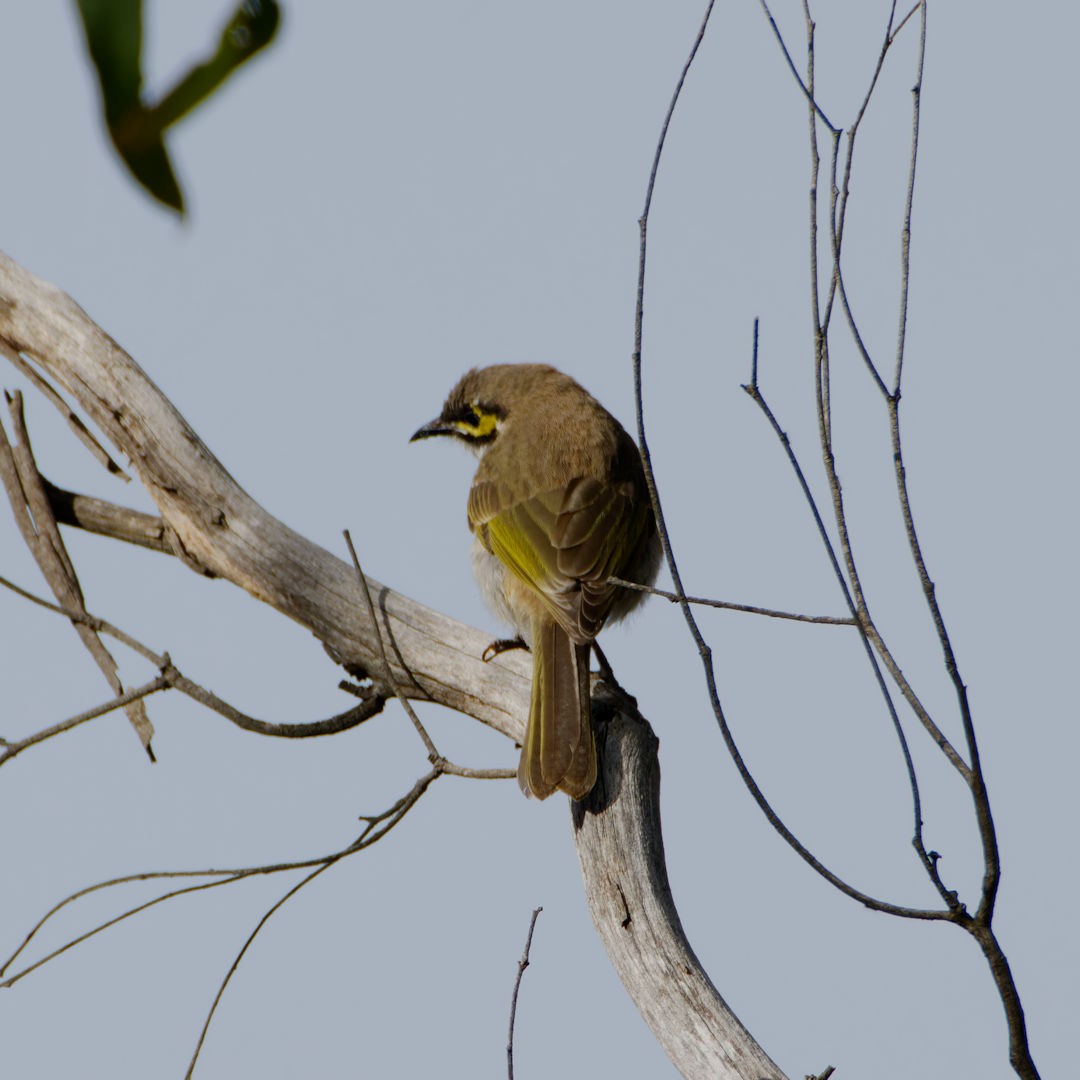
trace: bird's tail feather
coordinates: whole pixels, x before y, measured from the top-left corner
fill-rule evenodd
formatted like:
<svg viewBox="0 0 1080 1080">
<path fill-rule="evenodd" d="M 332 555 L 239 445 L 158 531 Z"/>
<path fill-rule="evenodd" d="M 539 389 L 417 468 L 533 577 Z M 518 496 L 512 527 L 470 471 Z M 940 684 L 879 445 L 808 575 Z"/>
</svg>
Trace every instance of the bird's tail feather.
<svg viewBox="0 0 1080 1080">
<path fill-rule="evenodd" d="M 594 785 L 597 771 L 596 752 L 590 712 L 589 671 L 590 643 L 576 644 L 553 619 L 542 617 L 534 619 L 532 630 L 533 677 L 529 721 L 518 772 L 519 784 L 526 794 L 542 799 L 561 789 L 575 799 L 584 798 Z"/>
</svg>

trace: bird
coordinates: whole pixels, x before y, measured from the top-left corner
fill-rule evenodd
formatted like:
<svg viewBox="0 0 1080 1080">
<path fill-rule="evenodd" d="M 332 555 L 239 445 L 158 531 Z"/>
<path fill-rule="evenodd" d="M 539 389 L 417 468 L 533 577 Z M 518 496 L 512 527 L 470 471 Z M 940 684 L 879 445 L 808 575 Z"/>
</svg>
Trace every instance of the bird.
<svg viewBox="0 0 1080 1080">
<path fill-rule="evenodd" d="M 493 613 L 516 630 L 517 639 L 496 641 L 485 652 L 485 660 L 508 647 L 526 646 L 531 651 L 533 667 L 528 724 L 520 758 L 517 781 L 525 794 L 542 800 L 559 789 L 578 801 L 588 796 L 597 778 L 597 753 L 591 718 L 589 659 L 593 641 L 603 627 L 622 618 L 639 605 L 648 593 L 613 584 L 612 577 L 649 587 L 656 578 L 662 553 L 640 451 L 618 420 L 570 376 L 546 364 L 497 364 L 468 371 L 451 390 L 438 416 L 412 434 L 410 442 L 444 435 L 464 442 L 480 458 L 466 504 L 468 524 L 473 535 L 472 570 Z"/>
</svg>

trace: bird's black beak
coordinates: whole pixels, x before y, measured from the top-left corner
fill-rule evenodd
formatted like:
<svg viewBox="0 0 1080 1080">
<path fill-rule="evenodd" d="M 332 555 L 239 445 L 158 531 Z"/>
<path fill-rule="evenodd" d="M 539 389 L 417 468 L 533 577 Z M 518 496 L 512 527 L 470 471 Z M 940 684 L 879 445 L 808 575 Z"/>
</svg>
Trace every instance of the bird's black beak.
<svg viewBox="0 0 1080 1080">
<path fill-rule="evenodd" d="M 450 435 L 456 433 L 456 428 L 441 417 L 438 417 L 418 429 L 411 437 L 409 441 L 412 442 L 431 437 L 442 435 Z"/>
</svg>

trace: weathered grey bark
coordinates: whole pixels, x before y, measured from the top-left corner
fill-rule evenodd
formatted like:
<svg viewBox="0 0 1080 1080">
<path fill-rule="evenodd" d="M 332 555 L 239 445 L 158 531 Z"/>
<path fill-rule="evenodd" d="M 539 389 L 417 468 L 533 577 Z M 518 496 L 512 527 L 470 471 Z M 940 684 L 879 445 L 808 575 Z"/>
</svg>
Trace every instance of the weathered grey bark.
<svg viewBox="0 0 1080 1080">
<path fill-rule="evenodd" d="M 783 1074 L 730 1010 L 706 974 L 685 937 L 668 883 L 660 819 L 660 774 L 655 733 L 629 700 L 600 686 L 594 695 L 601 769 L 596 787 L 585 802 L 574 805 L 575 837 L 593 923 L 628 992 L 664 1050 L 685 1077 L 700 1080 L 719 1078 L 782 1080 Z"/>
<path fill-rule="evenodd" d="M 45 376 L 66 389 L 130 463 L 161 512 L 165 546 L 195 570 L 223 577 L 308 628 L 342 663 L 376 674 L 382 670 L 381 650 L 350 566 L 279 522 L 247 495 L 137 364 L 63 292 L 39 280 L 0 252 L 0 352 L 26 355 Z M 726 1006 L 685 941 L 667 883 L 659 816 L 659 776 L 655 740 L 644 721 L 616 711 L 602 728 L 603 781 L 588 805 L 575 807 L 575 835 L 594 921 L 611 959 L 635 1003 L 680 1072 L 687 1077 L 782 1080 L 782 1075 Z M 511 652 L 486 665 L 480 658 L 490 637 L 369 579 L 369 585 L 383 624 L 395 680 L 408 697 L 437 702 L 481 721 L 519 742 L 523 735 L 529 695 L 529 660 Z M 151 521 L 121 538 L 159 546 Z M 109 520 L 88 505 L 70 511 L 75 522 L 81 513 L 107 533 Z"/>
</svg>

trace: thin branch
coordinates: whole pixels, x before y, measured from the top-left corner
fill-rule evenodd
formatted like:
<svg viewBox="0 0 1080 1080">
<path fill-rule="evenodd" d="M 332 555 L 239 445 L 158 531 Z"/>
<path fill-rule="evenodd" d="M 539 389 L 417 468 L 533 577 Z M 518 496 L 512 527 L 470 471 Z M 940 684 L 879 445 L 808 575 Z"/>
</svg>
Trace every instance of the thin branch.
<svg viewBox="0 0 1080 1080">
<path fill-rule="evenodd" d="M 835 133 L 840 130 L 833 125 L 816 101 L 812 91 L 803 80 L 793 60 L 766 0 L 759 0 L 760 4 L 773 32 L 775 39 L 780 47 L 791 73 L 813 110 L 830 131 Z"/>
<path fill-rule="evenodd" d="M 0 976 L 2 976 L 50 920 L 67 906 L 92 893 L 125 884 L 150 880 L 213 876 L 224 878 L 239 876 L 252 871 L 229 869 L 216 870 L 210 869 L 203 871 L 170 871 L 144 872 L 112 878 L 82 888 L 64 898 L 47 911 L 30 930 L 16 949 L 0 966 Z M 29 968 L 18 977 L 28 973 Z M 100 926 L 94 933 L 104 928 Z M 0 983 L 5 987 L 8 983 Z"/>
<path fill-rule="evenodd" d="M 684 82 L 702 41 L 714 6 L 714 0 L 710 0 L 687 59 L 680 74 L 661 128 L 648 180 L 644 207 L 639 222 L 640 236 L 634 331 L 633 370 L 638 440 L 643 462 L 647 485 L 664 554 L 675 585 L 675 591 L 686 617 L 692 624 L 692 631 L 696 631 L 675 561 L 654 475 L 644 427 L 642 379 L 642 351 L 648 220 L 658 171 L 669 125 L 680 96 Z M 699 650 L 705 643 L 699 639 Z"/>
<path fill-rule="evenodd" d="M 888 688 L 870 643 L 873 638 L 885 645 L 865 612 L 865 620 L 860 618 L 817 503 L 787 434 L 780 425 L 755 381 L 742 387 L 761 409 L 785 451 L 814 521 L 840 588 L 860 630 L 860 639 L 898 740 L 911 792 L 914 824 L 914 841 L 916 849 L 923 857 L 924 865 L 931 870 L 931 878 L 951 913 L 955 914 L 960 910 L 955 893 L 947 888 L 938 876 L 936 864 L 926 855 L 922 840 L 922 823 L 921 800 L 916 772 L 907 739 Z M 928 729 L 956 759 L 962 769 L 967 767 L 944 735 L 923 710 Z M 756 378 L 758 370 L 757 356 L 758 336 L 755 326 L 754 344 L 755 354 L 752 364 L 752 374 Z"/>
<path fill-rule="evenodd" d="M 640 238 L 633 362 L 636 419 L 638 439 L 646 481 L 663 550 L 679 604 L 702 661 L 710 703 L 728 751 L 746 787 L 773 827 L 803 860 L 838 889 L 868 908 L 903 917 L 930 920 L 947 920 L 953 917 L 949 910 L 909 908 L 879 900 L 850 886 L 821 863 L 792 833 L 774 811 L 748 769 L 732 736 L 718 695 L 711 649 L 701 633 L 683 587 L 660 500 L 645 431 L 642 383 L 642 348 L 648 217 L 660 159 L 668 126 L 688 71 L 703 37 L 713 5 L 711 1 L 679 79 L 660 134 L 648 183 L 644 210 L 639 221 Z"/>
<path fill-rule="evenodd" d="M 0 575 L 0 587 L 4 587 L 37 606 L 63 616 L 74 622 L 82 624 L 97 632 L 115 639 L 158 667 L 162 666 L 163 657 L 155 653 L 126 633 L 105 620 L 94 615 L 83 609 L 68 608 L 51 602 L 25 589 Z"/>
<path fill-rule="evenodd" d="M 385 698 L 377 692 L 359 704 L 342 712 L 321 720 L 287 723 L 263 721 L 242 713 L 209 691 L 181 675 L 176 682 L 176 689 L 220 715 L 242 729 L 260 735 L 283 738 L 309 738 L 341 733 L 356 727 L 381 712 L 385 703 Z"/>
<path fill-rule="evenodd" d="M 955 689 L 970 761 L 970 771 L 966 778 L 972 794 L 984 857 L 984 873 L 981 902 L 975 919 L 989 927 L 1000 881 L 1000 855 L 966 687 L 960 673 L 951 642 L 937 598 L 935 585 L 929 574 L 916 529 L 907 485 L 899 416 L 901 385 L 909 299 L 911 222 L 921 114 L 921 95 L 925 64 L 927 14 L 925 1 L 915 5 L 920 12 L 920 35 L 916 81 L 913 88 L 912 137 L 901 240 L 901 279 L 900 318 L 893 389 L 888 398 L 889 427 L 898 497 L 906 535 L 923 592 L 941 648 L 946 669 Z"/>
<path fill-rule="evenodd" d="M 0 585 L 37 605 L 120 641 L 158 668 L 170 680 L 169 685 L 244 730 L 261 735 L 286 738 L 306 738 L 335 734 L 357 726 L 381 711 L 385 703 L 383 696 L 373 692 L 358 705 L 326 719 L 293 723 L 268 722 L 245 714 L 180 672 L 173 664 L 168 653 L 159 654 L 107 621 L 85 611 L 66 608 L 43 599 L 0 576 Z"/>
<path fill-rule="evenodd" d="M 920 6 L 920 39 L 918 55 L 916 82 L 912 90 L 913 104 L 911 146 L 907 187 L 905 196 L 904 217 L 901 235 L 901 288 L 899 324 L 893 387 L 893 396 L 899 398 L 905 347 L 909 304 L 911 222 L 918 153 L 922 89 L 925 63 L 927 19 L 925 1 Z"/>
<path fill-rule="evenodd" d="M 385 684 L 390 688 L 409 718 L 427 750 L 429 762 L 441 772 L 471 779 L 510 779 L 517 777 L 517 771 L 509 769 L 478 769 L 456 765 L 441 754 L 407 698 L 398 685 L 389 662 L 382 630 L 376 615 L 367 579 L 360 565 L 349 530 L 345 529 L 343 534 L 364 597 L 369 618 L 376 634 L 383 668 L 382 677 Z"/>
<path fill-rule="evenodd" d="M 82 420 L 55 389 L 20 352 L 9 347 L 6 342 L 0 339 L 0 353 L 6 357 L 63 416 L 70 429 L 96 460 L 109 472 L 128 482 L 132 479 L 113 459 L 86 426 Z"/>
<path fill-rule="evenodd" d="M 289 889 L 263 914 L 237 954 L 219 986 L 199 1034 L 193 1054 L 185 1075 L 185 1080 L 190 1080 L 193 1074 L 204 1042 L 214 1015 L 228 985 L 247 951 L 259 933 L 273 915 L 305 886 L 314 880 L 338 861 L 346 853 L 344 853 L 316 868 Z"/>
<path fill-rule="evenodd" d="M 841 249 L 850 190 L 850 181 L 855 141 L 860 127 L 877 85 L 889 49 L 896 36 L 891 27 L 895 16 L 896 1 L 892 1 L 884 37 L 868 87 L 855 117 L 847 132 L 847 152 L 845 156 L 845 170 L 842 184 L 836 185 L 837 176 L 834 172 L 833 181 L 841 196 L 837 213 L 833 216 L 834 251 Z"/>
<path fill-rule="evenodd" d="M 78 945 L 121 922 L 170 899 L 241 880 L 241 875 L 173 890 L 138 905 L 97 925 L 90 930 L 78 935 L 43 957 L 0 982 L 0 988 L 8 988 Z M 46 919 L 42 919 L 31 935 L 37 931 Z M 26 940 L 12 958 L 25 947 Z"/>
<path fill-rule="evenodd" d="M 841 142 L 841 134 L 832 134 L 831 139 L 830 170 L 830 194 L 829 198 L 830 212 L 830 223 L 834 221 L 837 213 L 839 193 L 836 181 Z M 830 283 L 821 328 L 823 333 L 828 334 L 835 305 L 838 276 L 834 270 Z M 817 225 L 815 221 L 815 245 Z"/>
<path fill-rule="evenodd" d="M 828 334 L 818 321 L 817 294 L 817 208 L 815 196 L 811 201 L 810 239 L 815 351 L 815 396 L 821 452 L 846 574 L 841 571 L 823 523 L 815 508 L 815 518 L 850 610 L 881 657 L 893 679 L 926 730 L 966 780 L 970 770 L 934 722 L 903 674 L 870 617 L 854 555 L 832 440 Z M 756 383 L 743 387 L 764 409 L 796 470 L 805 494 L 813 502 L 787 437 L 766 406 Z M 816 192 L 817 160 L 816 125 L 811 114 L 810 152 L 811 156 L 811 188 Z M 807 23 L 809 79 L 813 82 L 813 25 L 808 6 L 804 5 Z M 910 773 L 912 768 L 904 734 L 890 702 L 890 709 Z"/>
<path fill-rule="evenodd" d="M 530 962 L 529 958 L 533 936 L 537 919 L 543 908 L 538 906 L 532 913 L 523 953 L 518 963 L 517 972 L 513 985 L 506 1050 L 507 1056 L 508 1080 L 514 1080 L 513 1051 L 514 1034 L 518 997 L 523 975 Z"/>
<path fill-rule="evenodd" d="M 831 169 L 831 188 L 830 231 L 833 255 L 833 273 L 826 315 L 823 324 L 815 328 L 818 380 L 818 407 L 826 467 L 831 479 L 835 472 L 832 462 L 831 407 L 828 372 L 828 326 L 835 296 L 838 289 L 854 341 L 875 384 L 886 399 L 890 396 L 863 340 L 849 302 L 843 278 L 841 255 L 856 137 L 878 82 L 889 48 L 909 16 L 894 30 L 895 0 L 891 7 L 878 57 L 870 82 L 848 136 L 843 182 L 838 185 L 837 174 L 839 139 L 834 136 Z M 911 788 L 914 820 L 913 846 L 934 886 L 951 909 L 962 910 L 955 891 L 949 889 L 941 879 L 936 855 L 928 852 L 924 844 L 920 796 L 912 758 L 892 700 L 867 640 L 869 635 L 901 690 L 924 725 L 931 719 L 902 676 L 898 678 L 899 669 L 871 621 L 860 591 L 860 613 L 864 626 L 864 646 L 899 740 Z M 811 506 L 850 609 L 857 613 L 816 510 Z M 808 67 L 812 87 L 813 67 L 813 27 L 807 0 L 803 0 L 808 31 Z M 816 186 L 816 134 L 812 128 L 811 137 L 812 172 Z M 816 205 L 811 220 L 811 249 L 816 252 Z M 816 298 L 817 270 L 815 263 L 812 270 L 812 289 Z M 754 355 L 752 385 L 757 389 L 757 359 Z M 785 443 L 790 458 L 800 474 L 792 448 Z M 841 538 L 846 540 L 846 522 L 841 520 Z M 801 480 L 805 496 L 810 497 L 807 485 Z M 786 440 L 773 420 L 774 430 Z M 757 347 L 757 331 L 755 325 L 755 354 Z M 759 398 L 768 416 L 770 411 Z"/>
<path fill-rule="evenodd" d="M 887 398 L 889 391 L 873 360 L 856 321 L 847 292 L 845 279 L 839 261 L 839 247 L 834 247 L 834 280 L 856 349 L 862 359 L 867 371 L 878 390 Z"/>
<path fill-rule="evenodd" d="M 703 40 L 714 6 L 715 0 L 709 0 L 705 12 L 688 56 L 681 71 L 663 121 L 648 180 L 645 203 L 642 215 L 639 221 L 643 248 L 647 227 L 647 222 L 661 158 L 669 127 L 687 76 Z M 639 261 L 638 295 L 640 300 L 643 289 L 643 279 L 642 268 Z"/>
<path fill-rule="evenodd" d="M 803 1 L 806 32 L 807 74 L 804 90 L 807 97 L 810 158 L 809 213 L 809 249 L 812 322 L 815 342 L 820 354 L 820 344 L 823 336 L 819 287 L 818 254 L 818 183 L 820 168 L 820 155 L 818 145 L 816 103 L 814 99 L 815 85 L 815 47 L 814 38 L 815 26 L 809 10 L 808 0 Z M 818 372 L 824 371 L 824 396 L 828 401 L 828 367 L 819 363 Z M 791 59 L 773 21 L 773 28 L 790 65 Z M 773 17 L 761 0 L 771 22 Z"/>
<path fill-rule="evenodd" d="M 441 775 L 443 770 L 436 767 L 416 781 L 410 792 L 396 802 L 391 810 L 369 821 L 369 825 L 360 838 L 346 849 L 328 858 L 319 866 L 293 886 L 263 914 L 237 954 L 218 988 L 199 1035 L 185 1078 L 190 1080 L 214 1015 L 228 985 L 246 953 L 262 929 L 273 915 L 304 887 L 340 860 L 378 842 L 399 823 L 426 792 L 432 783 Z M 384 823 L 384 827 L 374 832 L 375 825 Z"/>
<path fill-rule="evenodd" d="M 850 304 L 842 269 L 841 254 L 851 189 L 850 184 L 856 138 L 882 71 L 887 53 L 903 24 L 892 30 L 896 4 L 893 0 L 890 10 L 883 40 L 869 84 L 855 119 L 848 131 L 843 180 L 838 182 L 837 160 L 834 155 L 832 170 L 833 207 L 830 217 L 830 231 L 832 243 L 833 275 L 830 291 L 830 310 L 833 298 L 838 291 L 855 345 L 872 379 L 880 392 L 887 397 L 888 391 L 863 339 Z"/>
<path fill-rule="evenodd" d="M 966 686 L 963 681 L 936 594 L 936 588 L 927 568 L 915 525 L 906 478 L 899 418 L 899 411 L 909 295 L 911 218 L 917 159 L 926 43 L 926 5 L 924 1 L 918 5 L 920 12 L 920 39 L 916 82 L 913 89 L 912 139 L 901 241 L 901 311 L 893 389 L 889 399 L 889 424 L 898 495 L 905 531 L 924 595 L 941 648 L 945 666 L 955 691 L 971 764 L 969 780 L 984 854 L 985 868 L 981 903 L 976 919 L 988 925 L 992 914 L 1000 881 L 1000 857 Z"/>
<path fill-rule="evenodd" d="M 1009 1034 L 1009 1059 L 1016 1073 L 1024 1080 L 1039 1080 L 1039 1073 L 1030 1052 L 1024 1012 L 1019 994 L 1007 959 L 995 935 L 989 925 L 973 920 L 964 927 L 971 932 L 982 950 L 990 968 L 991 974 L 1005 1010 Z"/>
<path fill-rule="evenodd" d="M 864 651 L 889 715 L 900 746 L 911 790 L 914 824 L 914 845 L 940 894 L 951 909 L 956 905 L 955 893 L 947 889 L 938 876 L 936 864 L 927 856 L 922 838 L 921 799 L 913 761 L 907 739 L 890 693 L 875 656 L 877 650 L 892 677 L 930 735 L 963 775 L 968 767 L 926 711 L 896 664 L 867 612 L 858 610 L 852 597 L 819 508 L 788 436 L 779 423 L 756 382 L 742 387 L 761 409 L 783 448 L 811 513 L 844 599 L 857 622 Z M 751 369 L 757 373 L 756 359 Z"/>
<path fill-rule="evenodd" d="M 19 528 L 25 542 L 57 600 L 69 609 L 85 610 L 83 592 L 52 511 L 34 457 L 24 419 L 21 392 L 16 391 L 14 395 L 5 394 L 14 428 L 15 443 L 9 444 L 2 424 L 0 424 L 0 473 Z M 85 625 L 75 622 L 76 632 L 115 694 L 119 696 L 124 692 L 115 661 L 97 634 Z M 124 707 L 129 720 L 149 757 L 153 760 L 151 744 L 153 728 L 141 699 L 135 699 Z"/>
<path fill-rule="evenodd" d="M 655 587 L 629 581 L 616 577 L 608 577 L 608 583 L 657 596 L 674 603 L 680 603 L 684 600 L 688 604 L 753 614 L 779 619 L 826 625 L 857 626 L 857 620 L 853 617 L 808 615 L 780 610 L 692 596 L 681 597 L 675 593 Z"/>
<path fill-rule="evenodd" d="M 1018 1075 L 1030 1079 L 1039 1076 L 1030 1054 L 1022 1006 L 1006 959 L 990 927 L 1000 879 L 999 850 L 968 699 L 915 529 L 906 480 L 899 423 L 899 407 L 909 312 L 911 225 L 918 150 L 927 25 L 925 0 L 914 5 L 894 29 L 896 4 L 893 0 L 878 60 L 861 106 L 849 132 L 842 184 L 838 182 L 839 131 L 834 131 L 830 225 L 834 269 L 824 321 L 819 320 L 818 296 L 816 191 L 818 162 L 815 112 L 811 109 L 811 283 L 814 314 L 816 399 L 821 450 L 848 577 L 843 580 L 822 527 L 822 532 L 849 605 L 860 624 L 864 645 L 884 695 L 901 745 L 912 790 L 915 830 L 912 843 L 929 877 L 948 907 L 953 920 L 976 937 L 987 959 L 1007 1016 L 1011 1062 Z M 970 764 L 964 763 L 922 707 L 872 622 L 856 569 L 833 448 L 829 378 L 828 328 L 836 294 L 840 296 L 854 344 L 875 386 L 886 400 L 898 495 L 906 534 L 948 672 L 956 692 Z M 845 285 L 841 259 L 856 136 L 875 89 L 889 48 L 917 10 L 921 17 L 916 80 L 913 90 L 912 138 L 901 234 L 901 274 L 896 355 L 892 389 L 887 388 L 859 330 Z M 973 917 L 940 878 L 937 852 L 927 852 L 923 839 L 920 801 L 914 768 L 903 732 L 874 657 L 875 650 L 931 737 L 962 775 L 971 792 L 984 855 L 984 873 L 980 906 Z M 757 385 L 757 327 L 751 386 L 745 388 L 765 410 L 799 474 L 798 464 L 788 441 L 762 400 Z M 803 0 L 807 26 L 808 80 L 802 89 L 815 108 L 813 76 L 813 27 L 808 0 Z M 790 67 L 795 70 L 789 54 L 783 49 Z"/>
<path fill-rule="evenodd" d="M 923 5 L 923 0 L 918 0 L 895 28 L 892 33 L 891 40 L 894 40 L 906 24 Z"/>
<path fill-rule="evenodd" d="M 384 640 L 366 578 L 360 565 L 350 533 L 346 528 L 343 534 L 361 590 L 370 622 L 376 635 L 382 664 L 381 677 L 394 694 L 409 718 L 427 750 L 429 760 L 434 763 L 441 755 L 424 726 L 393 678 Z"/>
<path fill-rule="evenodd" d="M 129 690 L 99 706 L 93 707 L 20 740 L 8 740 L 0 737 L 0 766 L 30 747 L 124 706 L 131 702 L 140 700 L 162 690 L 171 688 L 174 684 L 172 673 L 164 672 L 158 677 L 143 685 Z"/>
<path fill-rule="evenodd" d="M 994 825 L 966 686 L 960 673 L 951 642 L 936 595 L 936 587 L 928 572 L 913 518 L 906 480 L 898 413 L 899 400 L 894 398 L 890 401 L 889 420 L 897 487 L 905 531 L 916 567 L 922 590 L 929 609 L 942 651 L 946 669 L 955 690 L 970 761 L 970 768 L 966 768 L 963 775 L 971 791 L 984 854 L 985 868 L 979 912 L 980 921 L 989 922 L 1000 881 L 1000 859 Z"/>
<path fill-rule="evenodd" d="M 254 876 L 262 876 L 317 867 L 325 868 L 344 857 L 364 849 L 379 841 L 398 824 L 441 773 L 440 769 L 434 768 L 414 783 L 412 789 L 381 814 L 362 819 L 368 823 L 358 839 L 342 850 L 329 854 L 302 860 L 235 869 L 144 872 L 113 878 L 78 890 L 62 900 L 42 916 L 0 968 L 0 975 L 4 974 L 50 920 L 64 908 L 92 893 L 125 884 L 151 880 L 214 876 L 217 880 L 172 890 L 134 906 L 77 936 L 33 963 L 0 981 L 0 989 L 9 987 L 86 940 L 136 915 L 170 899 L 247 879 Z"/>
</svg>

